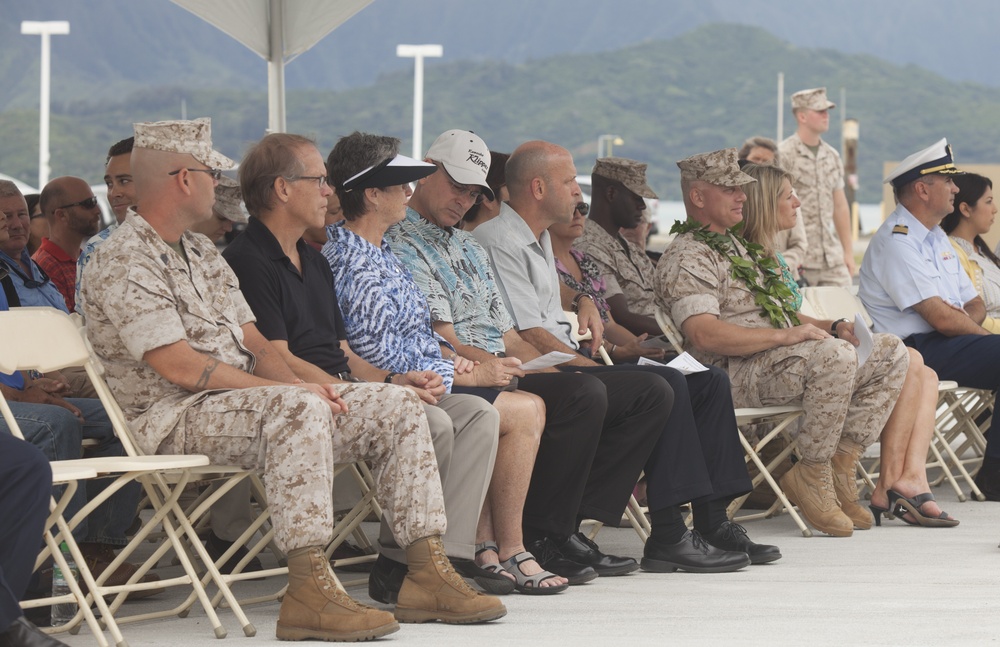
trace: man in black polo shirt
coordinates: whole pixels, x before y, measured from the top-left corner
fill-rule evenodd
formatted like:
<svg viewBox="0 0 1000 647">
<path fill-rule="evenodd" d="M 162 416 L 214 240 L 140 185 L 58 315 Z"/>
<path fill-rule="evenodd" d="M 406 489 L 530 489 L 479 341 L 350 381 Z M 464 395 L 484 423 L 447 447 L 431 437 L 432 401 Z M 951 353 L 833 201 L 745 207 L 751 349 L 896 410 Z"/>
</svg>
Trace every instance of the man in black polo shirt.
<svg viewBox="0 0 1000 647">
<path fill-rule="evenodd" d="M 301 379 L 326 383 L 367 381 L 390 382 L 413 390 L 423 399 L 439 465 L 449 526 L 443 538 L 447 552 L 459 568 L 491 593 L 510 593 L 514 583 L 506 577 L 473 569 L 475 532 L 492 473 L 498 442 L 499 417 L 495 409 L 479 396 L 445 394 L 441 376 L 427 370 L 397 374 L 378 369 L 356 356 L 348 345 L 330 268 L 324 257 L 301 239 L 306 229 L 323 225 L 327 204 L 326 171 L 322 158 L 311 140 L 295 135 L 271 134 L 250 149 L 240 166 L 241 191 L 251 217 L 245 232 L 232 242 L 223 254 L 240 280 L 241 290 L 257 319 L 257 327 Z M 405 552 L 394 543 L 388 524 L 383 519 L 379 556 L 369 580 L 369 594 L 373 599 L 386 603 L 394 603 L 406 571 Z M 278 178 L 286 183 L 313 182 L 320 188 L 314 193 L 280 191 Z"/>
</svg>

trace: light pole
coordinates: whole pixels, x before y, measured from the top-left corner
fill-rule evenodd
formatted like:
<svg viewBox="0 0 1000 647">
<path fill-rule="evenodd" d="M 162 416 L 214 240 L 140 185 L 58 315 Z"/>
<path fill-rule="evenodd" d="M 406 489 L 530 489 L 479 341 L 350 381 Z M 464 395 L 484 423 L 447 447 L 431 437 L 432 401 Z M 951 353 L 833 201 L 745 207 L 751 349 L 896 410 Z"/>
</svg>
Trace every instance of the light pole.
<svg viewBox="0 0 1000 647">
<path fill-rule="evenodd" d="M 21 34 L 26 35 L 41 35 L 41 75 L 40 108 L 39 167 L 39 175 L 38 185 L 41 189 L 48 182 L 50 170 L 49 132 L 50 110 L 50 35 L 66 35 L 70 33 L 70 25 L 68 21 L 22 21 L 21 26 Z"/>
<path fill-rule="evenodd" d="M 597 158 L 613 156 L 613 145 L 624 145 L 624 141 L 620 136 L 611 134 L 603 134 L 598 137 L 597 148 Z M 604 144 L 605 140 L 607 143 L 607 155 L 601 155 L 605 147 Z"/>
<path fill-rule="evenodd" d="M 395 53 L 399 57 L 410 57 L 415 58 L 413 133 L 413 151 L 412 158 L 421 159 L 422 152 L 423 108 L 423 95 L 424 75 L 423 58 L 428 57 L 443 57 L 443 45 L 436 44 L 414 45 L 399 44 Z"/>
</svg>

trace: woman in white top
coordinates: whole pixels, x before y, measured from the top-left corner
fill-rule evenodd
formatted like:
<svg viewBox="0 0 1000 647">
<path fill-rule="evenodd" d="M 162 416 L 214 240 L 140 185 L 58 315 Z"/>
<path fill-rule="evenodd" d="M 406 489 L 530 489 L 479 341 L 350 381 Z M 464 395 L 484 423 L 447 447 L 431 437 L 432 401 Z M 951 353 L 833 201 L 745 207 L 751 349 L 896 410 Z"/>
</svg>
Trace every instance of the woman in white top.
<svg viewBox="0 0 1000 647">
<path fill-rule="evenodd" d="M 954 175 L 954 181 L 960 190 L 954 200 L 954 211 L 943 219 L 941 226 L 948 235 L 962 265 L 985 303 L 987 314 L 982 326 L 994 333 L 1000 332 L 1000 259 L 989 248 L 981 236 L 990 230 L 997 212 L 993 197 L 991 180 L 978 174 Z"/>
</svg>

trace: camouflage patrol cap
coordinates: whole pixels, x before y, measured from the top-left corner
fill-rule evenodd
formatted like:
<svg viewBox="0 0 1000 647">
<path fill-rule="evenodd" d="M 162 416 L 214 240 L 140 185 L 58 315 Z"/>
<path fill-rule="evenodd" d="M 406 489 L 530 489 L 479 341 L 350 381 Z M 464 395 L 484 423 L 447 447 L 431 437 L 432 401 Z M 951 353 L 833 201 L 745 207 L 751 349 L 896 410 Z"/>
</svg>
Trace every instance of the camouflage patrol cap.
<svg viewBox="0 0 1000 647">
<path fill-rule="evenodd" d="M 757 181 L 754 178 L 742 172 L 738 162 L 738 152 L 735 147 L 711 152 L 698 154 L 676 162 L 681 172 L 682 179 L 693 180 L 700 180 L 714 185 L 730 187 L 740 186 Z"/>
<path fill-rule="evenodd" d="M 248 216 L 241 203 L 242 199 L 241 189 L 239 183 L 230 178 L 223 176 L 215 188 L 215 203 L 213 209 L 230 221 L 237 223 L 248 223 Z"/>
<path fill-rule="evenodd" d="M 836 108 L 836 104 L 828 100 L 825 87 L 802 90 L 795 93 L 791 96 L 791 103 L 793 110 L 804 109 L 820 111 Z"/>
<path fill-rule="evenodd" d="M 182 120 L 134 123 L 134 147 L 175 153 L 190 154 L 198 161 L 211 168 L 216 168 L 225 170 L 235 168 L 237 163 L 213 149 L 211 137 L 211 121 L 208 117 L 193 120 Z"/>
<path fill-rule="evenodd" d="M 647 183 L 646 178 L 647 164 L 626 158 L 612 157 L 598 159 L 592 171 L 592 176 L 600 176 L 618 182 L 640 197 L 651 199 L 659 198 Z"/>
</svg>

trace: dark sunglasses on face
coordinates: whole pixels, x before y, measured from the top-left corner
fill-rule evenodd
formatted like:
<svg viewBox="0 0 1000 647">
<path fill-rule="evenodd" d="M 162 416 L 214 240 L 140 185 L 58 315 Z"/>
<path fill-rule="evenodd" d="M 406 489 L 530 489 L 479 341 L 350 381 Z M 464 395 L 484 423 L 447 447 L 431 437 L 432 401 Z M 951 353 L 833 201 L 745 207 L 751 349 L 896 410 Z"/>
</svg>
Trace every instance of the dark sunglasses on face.
<svg viewBox="0 0 1000 647">
<path fill-rule="evenodd" d="M 80 206 L 88 210 L 92 209 L 97 206 L 98 202 L 98 198 L 94 196 L 90 197 L 80 201 L 58 207 L 58 208 L 63 209 L 72 208 L 70 207 Z"/>
<path fill-rule="evenodd" d="M 219 181 L 222 177 L 223 171 L 220 169 L 214 168 L 206 169 L 186 168 L 190 172 L 201 172 L 210 174 L 215 181 Z M 179 174 L 183 169 L 180 169 L 167 173 L 172 176 Z"/>
<path fill-rule="evenodd" d="M 589 213 L 590 207 L 589 203 L 581 202 L 576 205 L 575 210 L 579 212 L 583 216 L 587 216 Z"/>
</svg>

